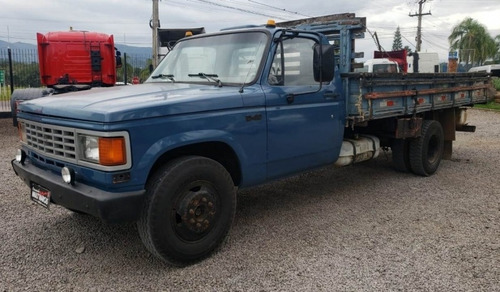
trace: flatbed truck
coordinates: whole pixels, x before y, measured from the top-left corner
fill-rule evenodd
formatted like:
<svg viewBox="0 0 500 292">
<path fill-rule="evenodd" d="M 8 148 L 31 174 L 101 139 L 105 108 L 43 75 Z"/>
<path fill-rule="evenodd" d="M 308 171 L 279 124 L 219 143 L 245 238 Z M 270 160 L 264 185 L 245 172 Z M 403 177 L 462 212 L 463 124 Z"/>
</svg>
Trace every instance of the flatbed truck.
<svg viewBox="0 0 500 292">
<path fill-rule="evenodd" d="M 266 25 L 242 27 L 180 39 L 143 85 L 103 88 L 65 94 L 64 98 L 52 96 L 21 103 L 18 112 L 21 146 L 12 164 L 14 171 L 29 187 L 31 199 L 46 207 L 59 205 L 71 210 L 96 216 L 107 222 L 135 221 L 144 246 L 157 258 L 174 265 L 186 265 L 207 257 L 219 246 L 229 232 L 235 213 L 238 190 L 329 165 L 345 166 L 377 157 L 380 151 L 391 148 L 395 168 L 425 177 L 435 173 L 442 159 L 450 159 L 456 131 L 474 131 L 474 127 L 466 123 L 466 109 L 477 103 L 484 103 L 490 82 L 487 74 L 475 73 L 451 74 L 355 73 L 355 40 L 364 37 L 367 20 L 350 13 L 312 18 L 277 24 L 271 21 Z"/>
</svg>

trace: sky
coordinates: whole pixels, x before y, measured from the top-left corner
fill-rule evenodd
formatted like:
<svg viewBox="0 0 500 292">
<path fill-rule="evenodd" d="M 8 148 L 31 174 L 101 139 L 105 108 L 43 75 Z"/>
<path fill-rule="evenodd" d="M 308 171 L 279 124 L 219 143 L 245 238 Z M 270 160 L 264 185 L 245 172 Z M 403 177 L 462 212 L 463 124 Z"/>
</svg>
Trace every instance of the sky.
<svg viewBox="0 0 500 292">
<path fill-rule="evenodd" d="M 391 50 L 395 31 L 399 25 L 403 40 L 403 46 L 407 46 L 415 50 L 418 18 L 408 16 L 418 12 L 418 0 L 293 0 L 278 0 L 272 1 L 254 0 L 159 0 L 159 15 L 161 28 L 184 28 L 205 27 L 206 32 L 214 32 L 223 28 L 251 24 L 265 24 L 269 18 L 277 22 L 340 13 L 355 13 L 357 17 L 366 17 L 369 31 L 377 34 L 384 50 Z M 52 31 L 66 31 L 71 27 L 76 30 L 95 31 L 114 35 L 115 43 L 136 46 L 151 47 L 152 33 L 149 23 L 152 16 L 153 0 L 26 0 L 20 1 L 0 0 L 0 40 L 12 42 L 36 43 L 36 32 L 45 33 Z M 447 61 L 449 48 L 448 37 L 454 27 L 467 17 L 471 17 L 483 25 L 493 37 L 500 34 L 500 0 L 425 0 L 422 13 L 432 13 L 422 17 L 422 52 L 438 52 L 441 61 Z M 364 40 L 357 41 L 356 51 L 365 52 L 365 59 L 371 58 L 376 47 L 371 35 L 367 32 Z"/>
</svg>

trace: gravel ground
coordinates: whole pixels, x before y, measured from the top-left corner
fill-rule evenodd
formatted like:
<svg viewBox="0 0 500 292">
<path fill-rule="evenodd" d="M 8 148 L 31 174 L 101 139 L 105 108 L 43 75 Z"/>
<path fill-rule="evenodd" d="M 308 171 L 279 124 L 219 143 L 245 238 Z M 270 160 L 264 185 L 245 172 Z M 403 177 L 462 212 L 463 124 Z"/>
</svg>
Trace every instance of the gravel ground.
<svg viewBox="0 0 500 292">
<path fill-rule="evenodd" d="M 67 291 L 130 291 L 149 290 L 180 291 L 272 291 L 276 290 L 305 291 L 500 291 L 500 113 L 472 109 L 469 113 L 470 124 L 478 126 L 476 133 L 457 133 L 452 161 L 443 161 L 436 175 L 426 178 L 396 172 L 391 168 L 390 153 L 363 164 L 340 169 L 328 168 L 240 192 L 235 223 L 228 239 L 216 254 L 204 261 L 185 268 L 172 268 L 151 257 L 143 247 L 134 224 L 120 225 L 107 225 L 89 216 L 75 214 L 55 205 L 48 211 L 29 201 L 28 187 L 11 171 L 10 161 L 14 156 L 17 143 L 17 133 L 8 120 L 0 120 L 1 170 L 0 200 L 0 291 Z"/>
</svg>

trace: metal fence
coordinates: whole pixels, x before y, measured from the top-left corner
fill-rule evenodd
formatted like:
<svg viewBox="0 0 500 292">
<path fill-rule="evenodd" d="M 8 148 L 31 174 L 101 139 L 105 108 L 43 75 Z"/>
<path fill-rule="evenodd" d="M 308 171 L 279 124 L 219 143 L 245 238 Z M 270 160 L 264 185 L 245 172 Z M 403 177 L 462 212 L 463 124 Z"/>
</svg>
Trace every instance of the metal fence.
<svg viewBox="0 0 500 292">
<path fill-rule="evenodd" d="M 37 50 L 29 49 L 14 49 L 0 48 L 0 113 L 11 112 L 10 101 L 10 96 L 14 89 L 21 88 L 41 87 L 39 67 Z M 149 74 L 149 64 L 151 64 L 151 55 L 128 55 L 125 51 L 122 55 L 123 64 L 121 68 L 117 69 L 117 82 L 131 83 L 135 81 L 143 82 Z"/>
<path fill-rule="evenodd" d="M 0 49 L 0 111 L 10 111 L 10 96 L 13 89 L 11 85 L 13 83 L 15 88 L 40 87 L 40 82 L 37 50 L 5 49 Z"/>
</svg>

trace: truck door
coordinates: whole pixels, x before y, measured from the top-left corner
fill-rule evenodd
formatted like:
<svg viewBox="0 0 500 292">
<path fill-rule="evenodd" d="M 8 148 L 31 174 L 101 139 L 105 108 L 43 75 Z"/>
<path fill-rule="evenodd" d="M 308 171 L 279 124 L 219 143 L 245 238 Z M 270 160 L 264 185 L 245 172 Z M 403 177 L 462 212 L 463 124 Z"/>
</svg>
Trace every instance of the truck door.
<svg viewBox="0 0 500 292">
<path fill-rule="evenodd" d="M 316 42 L 313 38 L 294 37 L 277 41 L 274 58 L 269 68 L 269 73 L 266 80 L 269 86 L 265 86 L 268 135 L 268 177 L 272 178 L 290 174 L 303 169 L 312 168 L 334 162 L 339 152 L 343 135 L 344 102 L 335 87 L 334 82 L 321 84 L 314 80 L 313 65 L 313 48 Z"/>
</svg>

